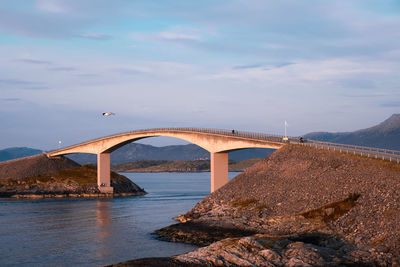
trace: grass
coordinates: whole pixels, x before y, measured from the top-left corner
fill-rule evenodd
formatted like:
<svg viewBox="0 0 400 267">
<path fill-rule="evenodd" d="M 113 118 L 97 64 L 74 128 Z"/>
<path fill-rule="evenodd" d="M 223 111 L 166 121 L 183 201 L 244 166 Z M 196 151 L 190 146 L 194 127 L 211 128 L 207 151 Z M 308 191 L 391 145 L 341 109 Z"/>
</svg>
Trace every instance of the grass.
<svg viewBox="0 0 400 267">
<path fill-rule="evenodd" d="M 299 214 L 308 219 L 313 219 L 320 220 L 324 222 L 329 222 L 337 219 L 348 212 L 349 210 L 357 204 L 357 200 L 360 196 L 360 194 L 352 193 L 354 194 L 350 194 L 347 198 L 341 201 L 331 203 L 318 208 Z"/>
<path fill-rule="evenodd" d="M 373 244 L 381 244 L 385 243 L 386 239 L 385 237 L 380 237 L 372 239 L 370 243 Z"/>
<path fill-rule="evenodd" d="M 254 204 L 258 203 L 259 202 L 255 199 L 251 198 L 247 199 L 240 199 L 232 200 L 229 205 L 233 207 L 247 208 L 248 207 Z"/>
</svg>

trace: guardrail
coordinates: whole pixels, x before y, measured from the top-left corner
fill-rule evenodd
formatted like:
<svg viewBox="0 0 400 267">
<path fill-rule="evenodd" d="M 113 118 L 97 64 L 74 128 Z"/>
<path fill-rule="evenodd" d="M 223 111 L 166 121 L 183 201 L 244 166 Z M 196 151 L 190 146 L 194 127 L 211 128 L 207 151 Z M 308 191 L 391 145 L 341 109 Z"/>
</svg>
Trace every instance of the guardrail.
<svg viewBox="0 0 400 267">
<path fill-rule="evenodd" d="M 317 141 L 309 139 L 304 140 L 304 142 L 300 142 L 299 137 L 285 137 L 281 135 L 276 135 L 243 131 L 218 129 L 200 128 L 153 128 L 149 129 L 144 129 L 115 134 L 106 136 L 59 149 L 47 152 L 49 153 L 74 147 L 97 141 L 105 140 L 105 139 L 131 134 L 158 132 L 178 131 L 179 132 L 193 132 L 213 134 L 227 136 L 237 137 L 249 139 L 267 141 L 279 143 L 284 143 L 299 144 L 304 146 L 308 146 L 321 149 L 336 151 L 378 159 L 393 161 L 400 163 L 400 151 L 377 148 L 342 144 Z"/>
<path fill-rule="evenodd" d="M 336 151 L 351 154 L 367 157 L 397 162 L 400 163 L 400 151 L 385 149 L 370 147 L 342 144 L 318 141 L 307 139 L 304 143 L 295 142 L 301 145 L 306 146 L 333 151 Z"/>
</svg>

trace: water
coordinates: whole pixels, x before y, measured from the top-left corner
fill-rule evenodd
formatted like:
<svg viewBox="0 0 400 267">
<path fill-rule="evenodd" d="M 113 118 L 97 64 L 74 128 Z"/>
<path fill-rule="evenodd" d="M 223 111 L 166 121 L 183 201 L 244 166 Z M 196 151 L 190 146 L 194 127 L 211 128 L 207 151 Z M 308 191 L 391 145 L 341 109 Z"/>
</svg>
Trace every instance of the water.
<svg viewBox="0 0 400 267">
<path fill-rule="evenodd" d="M 137 258 L 171 256 L 187 252 L 197 248 L 186 244 L 165 242 L 157 240 L 151 233 L 156 230 L 174 223 L 172 218 L 189 210 L 210 191 L 210 173 L 123 173 L 146 190 L 149 194 L 137 197 L 108 199 L 78 200 L 20 200 L 0 199 L 0 266 L 100 266 Z M 229 173 L 230 179 L 239 173 Z"/>
</svg>

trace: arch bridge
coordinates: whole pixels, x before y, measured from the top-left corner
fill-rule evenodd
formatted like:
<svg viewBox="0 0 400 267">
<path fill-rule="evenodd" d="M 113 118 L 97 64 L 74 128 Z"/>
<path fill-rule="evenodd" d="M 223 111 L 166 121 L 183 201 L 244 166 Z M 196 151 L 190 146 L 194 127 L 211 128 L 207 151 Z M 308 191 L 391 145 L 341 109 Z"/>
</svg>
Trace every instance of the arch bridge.
<svg viewBox="0 0 400 267">
<path fill-rule="evenodd" d="M 265 148 L 280 149 L 287 141 L 280 136 L 257 133 L 244 132 L 233 130 L 222 130 L 199 128 L 156 128 L 154 129 L 138 130 L 111 135 L 95 139 L 81 143 L 56 150 L 47 152 L 47 157 L 52 157 L 76 153 L 89 153 L 97 155 L 97 184 L 101 192 L 106 193 L 112 193 L 113 189 L 110 183 L 110 153 L 127 144 L 145 138 L 163 136 L 179 138 L 199 146 L 210 152 L 211 174 L 211 193 L 224 185 L 228 182 L 228 152 L 241 149 L 252 148 Z"/>
</svg>

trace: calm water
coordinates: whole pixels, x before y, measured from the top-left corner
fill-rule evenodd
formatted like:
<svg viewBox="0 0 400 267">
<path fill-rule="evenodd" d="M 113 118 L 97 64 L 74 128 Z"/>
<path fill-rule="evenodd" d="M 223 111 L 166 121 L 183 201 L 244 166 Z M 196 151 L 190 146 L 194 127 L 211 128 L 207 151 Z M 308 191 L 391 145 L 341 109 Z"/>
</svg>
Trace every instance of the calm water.
<svg viewBox="0 0 400 267">
<path fill-rule="evenodd" d="M 137 258 L 170 256 L 187 252 L 196 248 L 190 245 L 158 241 L 150 232 L 174 223 L 172 218 L 189 210 L 200 200 L 210 192 L 210 173 L 123 173 L 144 189 L 150 194 L 138 197 L 97 200 L 16 200 L 0 199 L 0 266 L 100 266 Z M 239 173 L 229 173 L 230 179 Z"/>
</svg>

